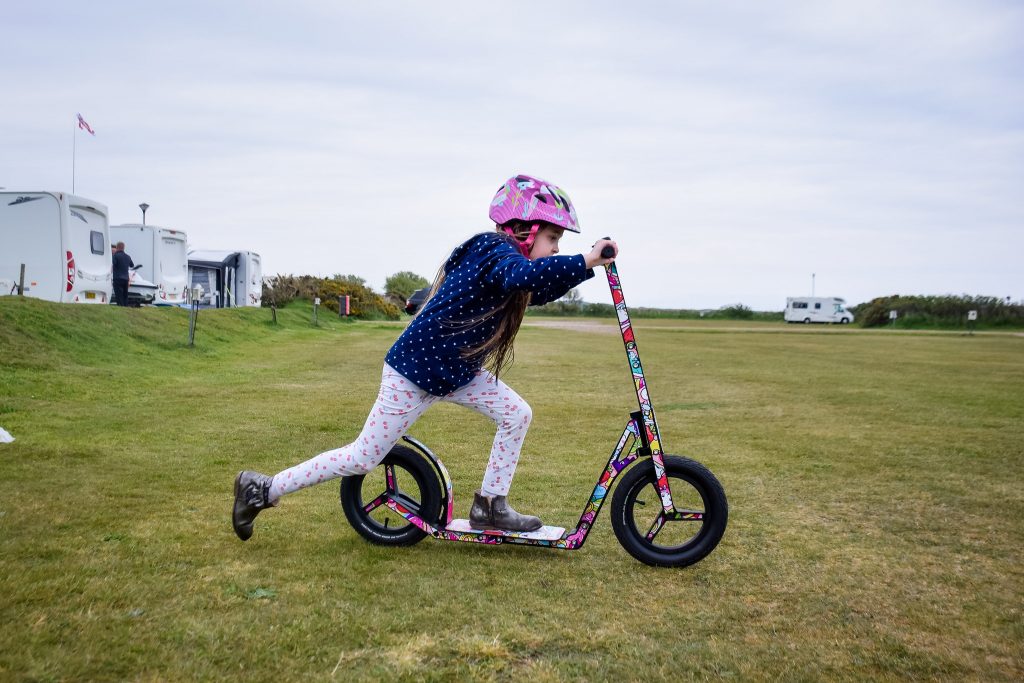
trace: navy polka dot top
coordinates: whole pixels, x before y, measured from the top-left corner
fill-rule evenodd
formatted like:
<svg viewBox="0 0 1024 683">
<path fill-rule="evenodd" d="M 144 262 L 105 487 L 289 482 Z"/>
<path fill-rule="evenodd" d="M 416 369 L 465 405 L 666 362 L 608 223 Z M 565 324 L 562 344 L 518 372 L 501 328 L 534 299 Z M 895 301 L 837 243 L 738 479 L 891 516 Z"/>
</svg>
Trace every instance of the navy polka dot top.
<svg viewBox="0 0 1024 683">
<path fill-rule="evenodd" d="M 572 288 L 593 276 L 595 271 L 587 269 L 583 255 L 547 257 L 531 260 L 524 257 L 510 237 L 495 232 L 477 235 L 455 249 L 445 264 L 446 277 L 440 289 L 428 302 L 386 354 L 386 363 L 431 395 L 444 396 L 469 383 L 482 364 L 482 358 L 466 359 L 461 356 L 462 349 L 476 347 L 492 336 L 497 328 L 498 320 L 495 316 L 475 324 L 467 324 L 499 306 L 509 293 L 526 290 L 532 293 L 530 305 L 541 305 L 558 299 Z"/>
</svg>

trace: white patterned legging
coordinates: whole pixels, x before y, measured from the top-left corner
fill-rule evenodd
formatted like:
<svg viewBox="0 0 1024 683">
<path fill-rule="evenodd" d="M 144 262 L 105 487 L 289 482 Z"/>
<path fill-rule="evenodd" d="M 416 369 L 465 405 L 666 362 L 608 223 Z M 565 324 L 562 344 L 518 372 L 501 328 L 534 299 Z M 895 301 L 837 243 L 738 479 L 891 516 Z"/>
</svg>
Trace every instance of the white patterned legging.
<svg viewBox="0 0 1024 683">
<path fill-rule="evenodd" d="M 532 416 L 530 406 L 513 390 L 487 370 L 481 370 L 470 383 L 443 397 L 433 395 L 421 389 L 385 363 L 379 395 L 358 437 L 351 444 L 324 452 L 300 464 L 274 475 L 270 490 L 271 501 L 306 487 L 343 476 L 366 473 L 378 465 L 401 437 L 430 406 L 439 401 L 449 401 L 472 409 L 492 419 L 498 427 L 481 487 L 484 493 L 491 495 L 507 495 Z"/>
</svg>

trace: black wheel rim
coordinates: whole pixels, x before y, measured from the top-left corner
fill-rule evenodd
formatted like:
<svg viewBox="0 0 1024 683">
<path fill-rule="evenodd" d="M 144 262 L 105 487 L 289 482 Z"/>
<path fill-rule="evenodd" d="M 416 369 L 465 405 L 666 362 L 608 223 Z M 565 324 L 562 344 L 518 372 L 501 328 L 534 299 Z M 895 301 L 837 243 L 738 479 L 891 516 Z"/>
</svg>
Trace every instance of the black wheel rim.
<svg viewBox="0 0 1024 683">
<path fill-rule="evenodd" d="M 425 493 L 424 484 L 419 479 L 416 473 L 400 465 L 387 463 L 364 475 L 360 484 L 357 505 L 367 526 L 382 534 L 398 534 L 413 526 L 409 521 L 386 506 L 385 501 L 388 494 L 400 499 L 406 504 L 413 506 L 418 512 Z"/>
<path fill-rule="evenodd" d="M 699 519 L 666 520 L 657 486 L 653 477 L 641 480 L 629 491 L 624 511 L 626 523 L 639 542 L 656 553 L 675 554 L 689 550 L 699 543 L 705 532 L 709 521 L 706 517 L 707 501 L 703 488 L 688 480 L 670 472 L 668 477 L 674 505 L 677 511 L 683 513 L 699 513 Z"/>
</svg>

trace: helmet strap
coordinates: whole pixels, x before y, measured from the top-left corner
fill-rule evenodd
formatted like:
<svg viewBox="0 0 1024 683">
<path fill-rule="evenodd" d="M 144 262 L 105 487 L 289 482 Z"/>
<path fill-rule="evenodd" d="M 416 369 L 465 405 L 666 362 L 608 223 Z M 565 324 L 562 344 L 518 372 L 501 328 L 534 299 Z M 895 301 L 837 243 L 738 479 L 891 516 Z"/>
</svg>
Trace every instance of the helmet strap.
<svg viewBox="0 0 1024 683">
<path fill-rule="evenodd" d="M 537 235 L 541 227 L 541 222 L 533 224 L 529 233 L 523 241 L 516 238 L 520 250 L 526 258 L 529 258 L 530 252 Z M 502 229 L 509 235 L 515 238 L 515 233 L 512 227 L 506 226 Z"/>
</svg>

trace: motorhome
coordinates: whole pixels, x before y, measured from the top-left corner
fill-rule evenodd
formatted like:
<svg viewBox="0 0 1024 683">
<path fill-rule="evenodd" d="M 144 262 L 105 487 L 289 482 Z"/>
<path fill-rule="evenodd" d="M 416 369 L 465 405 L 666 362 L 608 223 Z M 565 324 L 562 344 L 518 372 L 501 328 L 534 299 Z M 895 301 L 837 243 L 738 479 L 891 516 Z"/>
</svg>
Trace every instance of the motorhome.
<svg viewBox="0 0 1024 683">
<path fill-rule="evenodd" d="M 137 271 L 138 275 L 157 286 L 152 303 L 156 305 L 179 305 L 185 302 L 188 283 L 188 266 L 187 237 L 185 232 L 157 226 L 136 224 L 121 224 L 110 227 L 111 242 L 124 241 L 125 250 L 135 263 L 141 266 Z"/>
<path fill-rule="evenodd" d="M 260 254 L 247 251 L 200 250 L 189 250 L 188 255 L 189 288 L 202 290 L 200 305 L 219 308 L 245 306 L 260 306 L 262 302 L 262 271 Z"/>
<path fill-rule="evenodd" d="M 847 324 L 853 321 L 854 315 L 845 308 L 845 300 L 837 297 L 793 297 L 788 299 L 784 313 L 784 321 L 794 323 L 834 323 Z"/>
<path fill-rule="evenodd" d="M 24 264 L 24 295 L 56 302 L 105 304 L 110 301 L 112 292 L 112 268 L 107 207 L 99 202 L 58 191 L 5 191 L 0 191 L 0 295 L 15 294 L 21 282 L 21 268 Z"/>
</svg>

